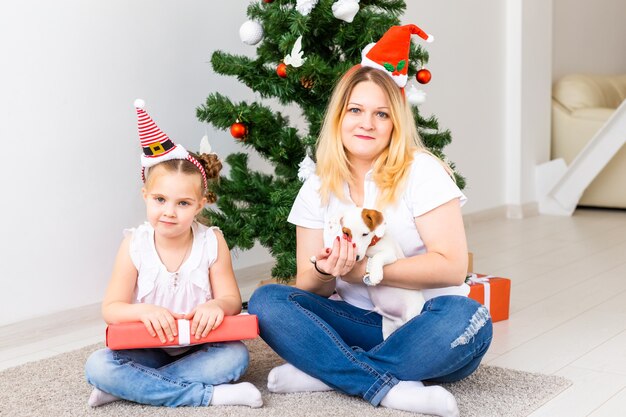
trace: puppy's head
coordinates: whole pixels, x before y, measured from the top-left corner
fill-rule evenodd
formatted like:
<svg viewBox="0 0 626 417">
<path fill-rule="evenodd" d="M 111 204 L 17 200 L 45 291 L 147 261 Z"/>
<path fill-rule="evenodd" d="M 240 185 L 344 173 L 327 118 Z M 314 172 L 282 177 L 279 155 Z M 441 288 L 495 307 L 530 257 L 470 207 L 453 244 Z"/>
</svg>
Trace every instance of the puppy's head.
<svg viewBox="0 0 626 417">
<path fill-rule="evenodd" d="M 365 209 L 357 207 L 348 210 L 344 213 L 340 221 L 344 237 L 355 244 L 357 253 L 357 260 L 363 259 L 368 248 L 372 242 L 373 237 L 381 238 L 384 234 L 385 230 L 385 224 L 383 214 L 379 211 L 371 209 Z"/>
</svg>

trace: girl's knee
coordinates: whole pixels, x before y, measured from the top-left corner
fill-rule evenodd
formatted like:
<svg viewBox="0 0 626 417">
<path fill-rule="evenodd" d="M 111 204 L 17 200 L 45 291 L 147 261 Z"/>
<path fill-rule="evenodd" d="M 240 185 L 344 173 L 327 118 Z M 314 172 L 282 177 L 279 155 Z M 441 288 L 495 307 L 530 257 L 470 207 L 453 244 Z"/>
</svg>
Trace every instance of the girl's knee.
<svg viewBox="0 0 626 417">
<path fill-rule="evenodd" d="M 234 341 L 232 342 L 227 342 L 225 343 L 229 351 L 230 359 L 233 363 L 236 363 L 247 367 L 249 360 L 249 352 L 247 346 L 243 342 L 239 341 Z"/>
<path fill-rule="evenodd" d="M 109 373 L 109 365 L 111 357 L 111 351 L 105 348 L 93 352 L 88 358 L 85 364 L 85 374 L 88 382 L 93 385 L 98 385 L 98 381 L 106 378 Z"/>
</svg>

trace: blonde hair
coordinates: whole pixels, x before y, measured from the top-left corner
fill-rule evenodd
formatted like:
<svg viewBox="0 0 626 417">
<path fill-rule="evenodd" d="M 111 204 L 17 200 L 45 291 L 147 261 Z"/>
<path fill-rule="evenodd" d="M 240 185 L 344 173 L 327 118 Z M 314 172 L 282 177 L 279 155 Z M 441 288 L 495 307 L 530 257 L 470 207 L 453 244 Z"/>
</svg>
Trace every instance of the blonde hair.
<svg viewBox="0 0 626 417">
<path fill-rule="evenodd" d="M 389 145 L 373 163 L 373 179 L 379 190 L 376 206 L 381 209 L 393 204 L 398 200 L 410 171 L 415 152 L 428 152 L 422 142 L 416 127 L 413 113 L 400 90 L 391 77 L 380 70 L 369 67 L 355 67 L 346 73 L 338 82 L 331 97 L 317 143 L 316 160 L 316 174 L 320 177 L 321 183 L 320 193 L 323 203 L 328 204 L 331 193 L 343 200 L 347 199 L 344 193 L 343 183 L 353 184 L 355 180 L 341 139 L 341 127 L 351 93 L 358 83 L 372 81 L 382 89 L 389 102 L 389 113 L 393 126 Z"/>
</svg>

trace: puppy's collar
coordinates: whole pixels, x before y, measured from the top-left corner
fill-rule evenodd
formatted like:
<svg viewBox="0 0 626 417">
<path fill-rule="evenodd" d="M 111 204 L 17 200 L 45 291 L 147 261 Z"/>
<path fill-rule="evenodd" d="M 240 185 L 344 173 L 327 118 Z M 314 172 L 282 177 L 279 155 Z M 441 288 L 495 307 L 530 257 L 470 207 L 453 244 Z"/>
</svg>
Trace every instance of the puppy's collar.
<svg viewBox="0 0 626 417">
<path fill-rule="evenodd" d="M 373 246 L 381 240 L 381 238 L 377 236 L 374 236 L 372 239 L 370 245 L 369 243 L 369 247 Z"/>
</svg>

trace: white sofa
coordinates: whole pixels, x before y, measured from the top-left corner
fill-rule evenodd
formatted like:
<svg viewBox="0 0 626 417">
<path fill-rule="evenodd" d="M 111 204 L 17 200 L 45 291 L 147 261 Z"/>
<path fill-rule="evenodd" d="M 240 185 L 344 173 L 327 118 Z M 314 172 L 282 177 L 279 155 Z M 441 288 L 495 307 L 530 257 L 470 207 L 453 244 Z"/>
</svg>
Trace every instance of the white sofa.
<svg viewBox="0 0 626 417">
<path fill-rule="evenodd" d="M 588 142 L 609 118 L 626 97 L 626 75 L 598 75 L 574 74 L 566 76 L 554 83 L 552 93 L 552 131 L 551 154 L 552 159 L 563 158 L 568 166 Z M 626 208 L 626 146 L 623 146 L 588 187 L 579 201 L 579 205 L 588 206 L 618 208 Z"/>
</svg>

